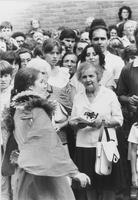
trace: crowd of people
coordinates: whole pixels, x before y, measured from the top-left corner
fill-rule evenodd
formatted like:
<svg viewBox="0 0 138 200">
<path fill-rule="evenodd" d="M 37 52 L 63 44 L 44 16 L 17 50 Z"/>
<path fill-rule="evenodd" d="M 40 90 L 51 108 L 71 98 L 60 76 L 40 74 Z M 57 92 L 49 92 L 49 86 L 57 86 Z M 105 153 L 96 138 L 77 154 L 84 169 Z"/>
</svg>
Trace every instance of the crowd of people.
<svg viewBox="0 0 138 200">
<path fill-rule="evenodd" d="M 86 21 L 86 26 L 83 30 L 60 26 L 56 31 L 45 30 L 38 19 L 32 19 L 30 24 L 31 28 L 26 33 L 22 32 L 15 32 L 11 22 L 5 21 L 0 24 L 0 83 L 1 95 L 0 102 L 1 126 L 1 200 L 8 200 L 123 200 L 128 200 L 132 198 L 138 198 L 138 165 L 137 161 L 138 131 L 138 80 L 137 76 L 138 72 L 138 21 L 132 20 L 132 11 L 130 7 L 126 6 L 122 6 L 118 11 L 119 23 L 107 25 L 104 18 L 89 17 Z M 112 162 L 112 169 L 110 174 L 101 175 L 96 172 L 96 165 L 97 147 L 101 131 L 103 131 L 102 142 L 106 141 L 106 131 L 107 129 L 111 141 L 116 144 L 119 154 L 119 159 L 117 163 Z"/>
</svg>

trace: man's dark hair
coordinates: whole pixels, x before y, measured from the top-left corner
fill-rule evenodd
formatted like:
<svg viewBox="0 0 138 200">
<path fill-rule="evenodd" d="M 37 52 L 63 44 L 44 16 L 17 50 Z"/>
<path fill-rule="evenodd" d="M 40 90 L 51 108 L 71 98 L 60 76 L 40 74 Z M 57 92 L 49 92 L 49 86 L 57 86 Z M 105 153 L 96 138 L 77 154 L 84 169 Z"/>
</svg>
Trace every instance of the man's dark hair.
<svg viewBox="0 0 138 200">
<path fill-rule="evenodd" d="M 97 19 L 99 18 L 95 19 L 94 19 L 91 24 L 89 32 L 89 37 L 91 41 L 92 39 L 93 31 L 97 29 L 104 29 L 107 33 L 107 37 L 109 37 L 108 30 L 107 26 L 105 22 L 102 18 Z"/>
<path fill-rule="evenodd" d="M 65 38 L 72 38 L 76 40 L 77 38 L 75 31 L 69 28 L 65 29 L 61 32 L 61 33 L 59 37 L 60 40 L 63 40 Z"/>
<path fill-rule="evenodd" d="M 17 37 L 22 36 L 25 40 L 26 38 L 26 37 L 24 33 L 22 32 L 14 32 L 11 37 L 15 39 Z"/>
</svg>

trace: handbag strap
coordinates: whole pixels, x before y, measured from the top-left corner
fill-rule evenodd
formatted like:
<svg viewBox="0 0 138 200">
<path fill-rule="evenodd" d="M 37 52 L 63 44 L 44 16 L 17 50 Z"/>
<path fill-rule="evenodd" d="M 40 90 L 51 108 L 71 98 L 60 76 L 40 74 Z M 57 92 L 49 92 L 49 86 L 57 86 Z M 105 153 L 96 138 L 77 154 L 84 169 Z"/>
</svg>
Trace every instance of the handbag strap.
<svg viewBox="0 0 138 200">
<path fill-rule="evenodd" d="M 107 141 L 110 141 L 110 138 L 109 133 L 107 127 L 105 127 L 105 121 L 103 119 L 102 124 L 102 126 L 101 126 L 98 140 L 100 143 L 102 140 L 103 134 L 104 130 L 105 130 Z"/>
<path fill-rule="evenodd" d="M 101 142 L 102 140 L 102 138 L 104 130 L 104 121 L 102 121 L 102 126 L 101 124 L 100 131 L 98 141 Z"/>
<path fill-rule="evenodd" d="M 104 128 L 106 135 L 107 141 L 110 141 L 110 138 L 109 133 L 107 127 L 104 127 Z"/>
</svg>

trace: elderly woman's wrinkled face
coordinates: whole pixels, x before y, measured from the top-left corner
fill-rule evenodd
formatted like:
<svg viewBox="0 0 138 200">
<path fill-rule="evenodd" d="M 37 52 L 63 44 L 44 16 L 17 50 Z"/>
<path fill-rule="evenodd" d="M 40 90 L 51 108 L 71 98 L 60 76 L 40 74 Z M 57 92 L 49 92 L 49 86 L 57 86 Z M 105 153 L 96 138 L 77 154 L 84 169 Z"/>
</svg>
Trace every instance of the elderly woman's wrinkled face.
<svg viewBox="0 0 138 200">
<path fill-rule="evenodd" d="M 86 56 L 85 60 L 88 62 L 92 63 L 96 65 L 99 65 L 99 55 L 97 55 L 93 47 L 91 47 L 87 49 Z"/>
<path fill-rule="evenodd" d="M 97 75 L 96 70 L 94 67 L 90 67 L 88 68 L 83 70 L 81 76 L 81 82 L 84 86 L 87 92 L 90 93 L 96 92 L 94 91 L 97 89 L 98 85 L 98 79 Z"/>
</svg>

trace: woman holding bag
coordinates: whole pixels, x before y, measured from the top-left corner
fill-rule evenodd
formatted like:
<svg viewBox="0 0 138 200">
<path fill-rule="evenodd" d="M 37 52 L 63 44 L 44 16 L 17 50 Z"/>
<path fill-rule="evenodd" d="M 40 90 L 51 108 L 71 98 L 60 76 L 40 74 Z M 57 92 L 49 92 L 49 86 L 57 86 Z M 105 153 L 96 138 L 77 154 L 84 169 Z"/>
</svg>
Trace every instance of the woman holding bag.
<svg viewBox="0 0 138 200">
<path fill-rule="evenodd" d="M 76 191 L 76 200 L 88 200 L 90 199 L 97 200 L 102 197 L 103 200 L 115 200 L 115 191 L 120 184 L 122 184 L 119 174 L 120 174 L 119 161 L 116 165 L 113 165 L 111 174 L 106 176 L 102 176 L 95 173 L 96 148 L 103 120 L 104 120 L 105 125 L 108 129 L 110 137 L 110 139 L 115 140 L 117 145 L 117 140 L 116 135 L 115 128 L 123 124 L 123 118 L 120 105 L 118 101 L 117 97 L 113 91 L 100 85 L 100 81 L 102 77 L 103 72 L 99 66 L 94 65 L 91 63 L 83 62 L 79 67 L 77 71 L 77 75 L 78 79 L 85 87 L 85 91 L 77 94 L 74 99 L 71 117 L 70 124 L 74 127 L 77 132 L 76 141 L 76 153 L 75 160 L 76 164 L 81 172 L 86 173 L 91 179 L 93 185 L 82 190 Z M 92 121 L 91 117 L 89 117 L 92 113 L 94 117 L 97 116 L 95 120 Z M 85 118 L 85 120 L 81 122 L 79 118 Z M 105 140 L 105 132 L 103 135 L 103 140 Z M 89 116 L 85 117 L 83 116 L 89 113 Z"/>
</svg>

